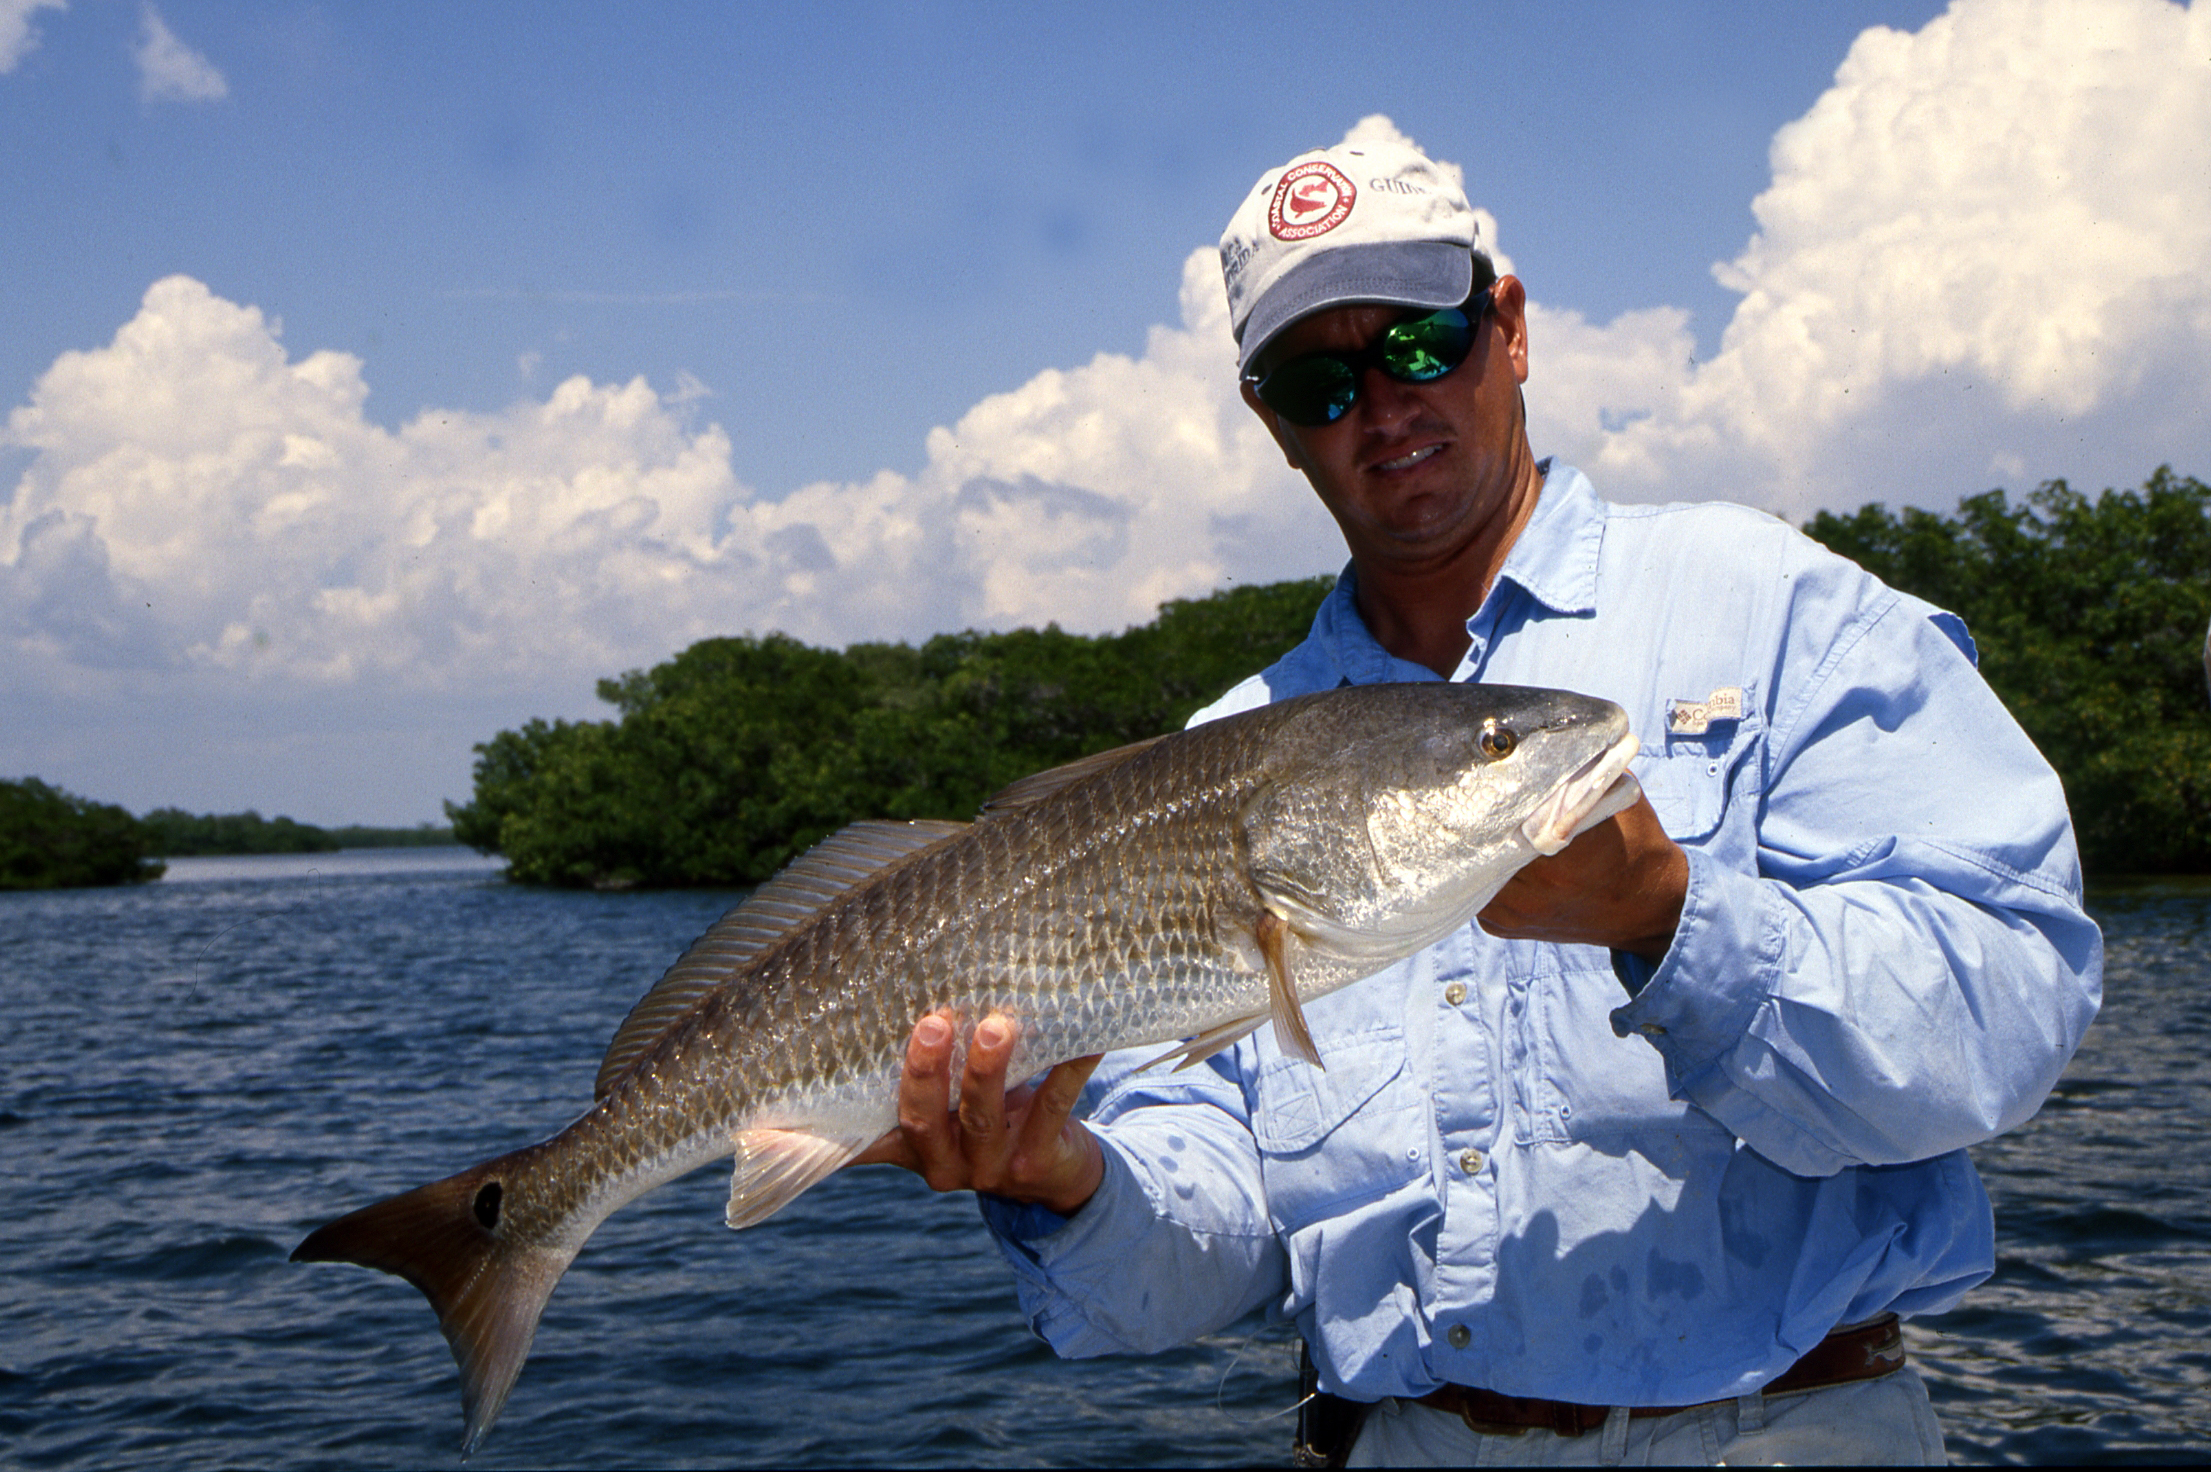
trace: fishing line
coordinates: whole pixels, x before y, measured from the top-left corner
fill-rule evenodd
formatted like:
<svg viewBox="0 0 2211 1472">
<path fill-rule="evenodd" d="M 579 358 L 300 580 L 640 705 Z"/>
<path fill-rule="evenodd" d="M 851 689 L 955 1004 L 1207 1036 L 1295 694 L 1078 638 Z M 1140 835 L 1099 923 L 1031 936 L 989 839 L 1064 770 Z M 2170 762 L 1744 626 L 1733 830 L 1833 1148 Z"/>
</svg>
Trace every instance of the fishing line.
<svg viewBox="0 0 2211 1472">
<path fill-rule="evenodd" d="M 192 981 L 182 1005 L 189 1006 L 195 1001 L 202 974 L 202 969 L 210 953 L 221 940 L 233 931 L 266 921 L 279 921 L 286 924 L 292 924 L 291 914 L 306 904 L 313 895 L 311 886 L 309 896 L 294 901 L 268 913 L 247 916 L 223 927 L 210 937 L 193 963 Z M 305 876 L 316 884 L 323 882 L 324 876 L 319 866 L 307 870 Z"/>
<path fill-rule="evenodd" d="M 1228 1382 L 1250 1345 L 1264 1334 L 1265 1329 L 1254 1329 L 1240 1340 L 1216 1387 L 1216 1409 L 1234 1424 L 1246 1427 L 1256 1427 L 1268 1422 L 1297 1412 L 1318 1394 L 1317 1390 L 1303 1396 L 1288 1406 L 1261 1414 L 1253 1418 L 1242 1418 L 1225 1405 L 1225 1390 Z"/>
</svg>

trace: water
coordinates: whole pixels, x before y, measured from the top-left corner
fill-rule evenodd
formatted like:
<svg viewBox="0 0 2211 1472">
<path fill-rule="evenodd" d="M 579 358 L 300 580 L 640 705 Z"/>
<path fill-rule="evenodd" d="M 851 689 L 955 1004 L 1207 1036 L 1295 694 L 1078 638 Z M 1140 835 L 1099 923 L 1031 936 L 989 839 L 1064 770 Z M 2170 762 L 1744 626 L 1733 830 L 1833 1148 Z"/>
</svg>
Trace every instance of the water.
<svg viewBox="0 0 2211 1472">
<path fill-rule="evenodd" d="M 166 881 L 139 889 L 0 896 L 0 1405 L 0 1463 L 40 1469 L 103 1465 L 384 1467 L 452 1464 L 461 1420 L 452 1363 L 418 1294 L 381 1274 L 286 1263 L 295 1242 L 331 1214 L 532 1139 L 583 1107 L 603 1043 L 633 999 L 732 899 L 720 893 L 585 895 L 519 890 L 461 850 L 175 861 Z M 719 1226 L 727 1179 L 708 1170 L 641 1200 L 603 1226 L 555 1295 L 513 1402 L 472 1465 L 1239 1465 L 1286 1462 L 1292 1353 L 1285 1330 L 1252 1322 L 1170 1356 L 1059 1363 L 1021 1325 L 1006 1272 L 963 1197 L 935 1198 L 899 1172 L 872 1169 L 834 1177 L 766 1226 L 738 1235 Z M 1959 1461 L 2174 1460 L 2211 1448 L 2211 1270 L 2199 1245 L 2211 1227 L 2202 1055 L 2211 1021 L 2211 884 L 2117 890 L 2097 898 L 2112 950 L 2106 1013 L 2048 1110 L 1979 1155 L 1999 1207 L 2000 1270 L 1960 1311 L 1909 1328 Z"/>
<path fill-rule="evenodd" d="M 2204 1140 L 2211 1109 L 2211 879 L 2107 887 L 2091 894 L 2091 910 L 2106 931 L 2105 1008 L 2043 1111 L 2024 1127 L 1973 1152 L 1997 1208 L 1996 1274 L 1949 1314 L 1908 1324 L 1907 1343 L 1928 1375 L 1954 1460 L 1986 1462 L 2199 1461 L 2211 1456 L 2211 1155 Z"/>
</svg>

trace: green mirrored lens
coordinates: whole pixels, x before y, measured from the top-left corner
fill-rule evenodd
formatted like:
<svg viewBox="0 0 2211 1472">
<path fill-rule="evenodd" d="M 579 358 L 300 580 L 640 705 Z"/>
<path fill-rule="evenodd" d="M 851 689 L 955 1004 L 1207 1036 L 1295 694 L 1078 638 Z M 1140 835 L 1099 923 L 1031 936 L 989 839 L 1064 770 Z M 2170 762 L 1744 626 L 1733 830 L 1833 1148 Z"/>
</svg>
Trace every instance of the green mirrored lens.
<svg viewBox="0 0 2211 1472">
<path fill-rule="evenodd" d="M 1375 350 L 1382 370 L 1400 381 L 1425 382 L 1441 377 L 1464 361 L 1471 343 L 1471 329 L 1465 317 L 1455 309 L 1391 327 Z"/>
</svg>

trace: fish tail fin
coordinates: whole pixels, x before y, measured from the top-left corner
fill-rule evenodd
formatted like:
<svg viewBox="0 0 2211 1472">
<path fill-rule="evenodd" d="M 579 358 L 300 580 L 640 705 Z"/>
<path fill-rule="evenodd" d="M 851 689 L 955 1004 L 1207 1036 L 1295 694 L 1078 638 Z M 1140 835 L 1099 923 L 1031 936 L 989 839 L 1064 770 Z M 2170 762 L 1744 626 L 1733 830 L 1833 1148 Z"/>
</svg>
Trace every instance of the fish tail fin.
<svg viewBox="0 0 2211 1472">
<path fill-rule="evenodd" d="M 464 1405 L 463 1458 L 470 1454 L 498 1416 L 528 1354 L 543 1309 L 579 1246 L 523 1242 L 504 1230 L 502 1200 L 525 1151 L 488 1161 L 466 1172 L 387 1199 L 330 1222 L 307 1237 L 290 1256 L 294 1262 L 348 1262 L 401 1276 L 427 1296 L 459 1367 Z"/>
</svg>

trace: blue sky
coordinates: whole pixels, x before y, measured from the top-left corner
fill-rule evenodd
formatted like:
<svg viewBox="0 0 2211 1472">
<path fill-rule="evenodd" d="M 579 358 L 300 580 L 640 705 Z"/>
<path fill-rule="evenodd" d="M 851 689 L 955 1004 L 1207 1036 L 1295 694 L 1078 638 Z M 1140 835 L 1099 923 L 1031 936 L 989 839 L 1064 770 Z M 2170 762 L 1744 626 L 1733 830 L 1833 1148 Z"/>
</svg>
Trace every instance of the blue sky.
<svg viewBox="0 0 2211 1472">
<path fill-rule="evenodd" d="M 1169 597 L 1335 567 L 1341 543 L 1236 401 L 1210 246 L 1260 172 L 1356 128 L 1404 135 L 1456 167 L 1535 305 L 1531 432 L 1621 500 L 1735 498 L 1791 518 L 1874 499 L 1944 508 L 1988 486 L 2137 484 L 2157 463 L 2207 473 L 2202 382 L 2211 354 L 2211 19 L 2167 0 L 1990 0 L 1812 5 L 1494 4 L 1343 6 L 368 6 L 0 0 L 0 709 L 0 776 L 33 774 L 126 806 L 280 810 L 311 821 L 418 822 L 468 790 L 469 744 L 535 715 L 594 716 L 593 682 L 712 634 L 782 629 L 821 644 L 1027 623 L 1118 629 Z"/>
<path fill-rule="evenodd" d="M 0 397 L 19 404 L 57 353 L 107 341 L 153 279 L 179 271 L 282 319 L 292 348 L 342 348 L 368 362 L 371 416 L 390 427 L 427 405 L 490 409 L 572 373 L 672 388 L 686 372 L 712 391 L 742 478 L 773 495 L 813 480 L 919 468 L 923 436 L 987 394 L 1103 351 L 1138 352 L 1149 325 L 1174 319 L 1181 258 L 1215 238 L 1251 180 L 1299 149 L 1333 142 L 1360 116 L 1381 111 L 1438 156 L 1460 161 L 1540 296 L 1599 319 L 1662 301 L 1688 306 L 1709 349 L 1732 306 L 1709 272 L 1747 240 L 1774 130 L 1812 104 L 1861 28 L 1923 25 L 1939 5 L 1436 4 L 1368 9 L 1349 27 L 1341 5 L 1245 6 L 448 6 L 162 5 L 157 14 L 226 79 L 220 101 L 143 103 L 131 52 L 143 15 L 127 2 L 80 0 L 32 15 L 40 43 L 0 85 L 0 193 L 19 203 L 0 224 L 11 283 L 0 303 Z"/>
</svg>

